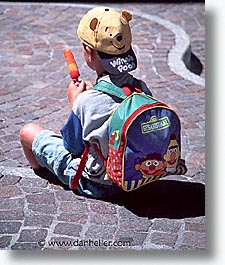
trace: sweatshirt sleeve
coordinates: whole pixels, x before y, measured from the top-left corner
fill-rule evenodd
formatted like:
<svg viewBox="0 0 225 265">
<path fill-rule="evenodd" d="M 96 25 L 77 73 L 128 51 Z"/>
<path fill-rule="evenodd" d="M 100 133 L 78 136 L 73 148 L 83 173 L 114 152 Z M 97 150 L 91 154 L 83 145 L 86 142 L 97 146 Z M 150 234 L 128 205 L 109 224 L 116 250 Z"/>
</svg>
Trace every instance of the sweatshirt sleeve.
<svg viewBox="0 0 225 265">
<path fill-rule="evenodd" d="M 61 132 L 63 139 L 64 146 L 69 152 L 73 154 L 78 155 L 82 154 L 83 151 L 85 147 L 85 143 L 83 139 L 82 138 L 82 128 L 81 123 L 77 116 L 75 115 L 73 111 L 72 110 L 65 125 L 61 128 Z"/>
</svg>

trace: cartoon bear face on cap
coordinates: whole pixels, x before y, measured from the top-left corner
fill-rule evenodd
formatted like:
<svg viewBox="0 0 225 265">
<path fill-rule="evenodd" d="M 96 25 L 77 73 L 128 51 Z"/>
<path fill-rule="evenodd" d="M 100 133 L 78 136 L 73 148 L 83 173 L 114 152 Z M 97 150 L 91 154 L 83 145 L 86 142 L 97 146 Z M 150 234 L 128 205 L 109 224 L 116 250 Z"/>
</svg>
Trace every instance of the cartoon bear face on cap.
<svg viewBox="0 0 225 265">
<path fill-rule="evenodd" d="M 83 41 L 94 49 L 105 53 L 115 55 L 122 54 L 126 52 L 130 49 L 131 45 L 131 32 L 129 22 L 132 18 L 132 15 L 127 11 L 123 10 L 121 13 L 111 8 L 106 8 L 100 7 L 92 10 L 92 18 L 90 15 L 91 12 L 89 12 L 89 19 L 81 20 L 81 21 L 78 27 L 78 35 L 82 41 Z"/>
</svg>

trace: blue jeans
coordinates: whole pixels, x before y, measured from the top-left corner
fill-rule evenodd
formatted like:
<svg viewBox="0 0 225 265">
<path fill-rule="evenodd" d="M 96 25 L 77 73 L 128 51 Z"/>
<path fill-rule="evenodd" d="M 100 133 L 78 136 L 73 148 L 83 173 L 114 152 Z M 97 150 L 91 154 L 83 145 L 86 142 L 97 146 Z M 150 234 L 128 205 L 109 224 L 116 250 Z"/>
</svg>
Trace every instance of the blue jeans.
<svg viewBox="0 0 225 265">
<path fill-rule="evenodd" d="M 74 156 L 66 150 L 63 144 L 63 140 L 61 135 L 55 133 L 49 130 L 43 130 L 36 136 L 33 142 L 32 147 L 32 151 L 39 165 L 47 169 L 55 175 L 63 184 L 68 185 L 71 189 L 71 183 L 80 163 L 80 158 L 74 158 Z M 104 198 L 118 195 L 123 192 L 116 184 L 112 183 L 112 185 L 105 185 L 91 180 L 81 175 L 78 185 L 77 190 L 80 195 L 89 196 L 96 198 Z"/>
</svg>

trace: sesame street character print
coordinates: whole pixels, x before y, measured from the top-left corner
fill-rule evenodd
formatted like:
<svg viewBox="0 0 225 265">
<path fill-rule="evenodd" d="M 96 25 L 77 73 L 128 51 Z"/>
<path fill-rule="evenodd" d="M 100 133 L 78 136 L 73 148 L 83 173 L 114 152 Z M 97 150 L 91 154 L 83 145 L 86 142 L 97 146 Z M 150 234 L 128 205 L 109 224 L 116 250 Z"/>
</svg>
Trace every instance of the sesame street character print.
<svg viewBox="0 0 225 265">
<path fill-rule="evenodd" d="M 177 167 L 179 159 L 179 158 L 181 154 L 180 150 L 179 145 L 174 134 L 171 134 L 170 139 L 170 141 L 167 150 L 166 155 L 165 153 L 164 158 L 165 160 L 167 165 L 166 168 L 166 172 L 172 173 L 176 172 Z"/>
<path fill-rule="evenodd" d="M 135 169 L 141 171 L 141 174 L 142 172 L 144 178 L 153 177 L 160 177 L 166 167 L 166 163 L 163 159 L 162 155 L 158 153 L 150 153 L 145 157 L 141 159 L 140 160 L 140 161 L 135 164 Z"/>
</svg>

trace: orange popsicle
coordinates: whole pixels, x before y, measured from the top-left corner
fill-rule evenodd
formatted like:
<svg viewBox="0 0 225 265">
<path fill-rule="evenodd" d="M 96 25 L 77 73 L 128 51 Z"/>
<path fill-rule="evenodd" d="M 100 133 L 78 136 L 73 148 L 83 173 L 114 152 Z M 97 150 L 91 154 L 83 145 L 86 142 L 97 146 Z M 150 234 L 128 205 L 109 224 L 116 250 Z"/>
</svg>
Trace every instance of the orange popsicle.
<svg viewBox="0 0 225 265">
<path fill-rule="evenodd" d="M 69 50 L 64 50 L 64 54 L 67 64 L 68 70 L 70 75 L 73 80 L 77 80 L 80 75 L 75 59 L 71 51 Z"/>
</svg>

